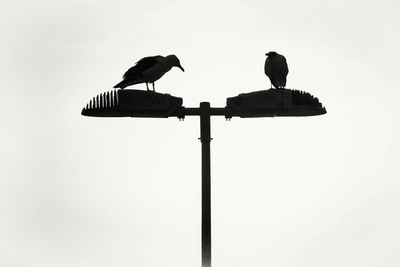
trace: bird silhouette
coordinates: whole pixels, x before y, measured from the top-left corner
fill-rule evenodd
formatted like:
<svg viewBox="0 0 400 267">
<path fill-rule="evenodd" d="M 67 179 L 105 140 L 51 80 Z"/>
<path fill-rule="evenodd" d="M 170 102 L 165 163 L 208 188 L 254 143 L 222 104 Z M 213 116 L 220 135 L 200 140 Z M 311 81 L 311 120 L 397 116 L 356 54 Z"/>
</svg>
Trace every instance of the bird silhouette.
<svg viewBox="0 0 400 267">
<path fill-rule="evenodd" d="M 184 71 L 184 69 L 181 65 L 179 59 L 174 55 L 169 55 L 165 57 L 158 55 L 156 56 L 144 57 L 137 62 L 134 66 L 127 70 L 123 76 L 123 80 L 119 83 L 114 86 L 114 88 L 119 88 L 123 89 L 131 85 L 143 83 L 147 83 L 146 84 L 147 91 L 149 91 L 148 83 L 152 83 L 153 91 L 155 90 L 154 82 L 159 79 L 173 67 L 177 67 Z"/>
<path fill-rule="evenodd" d="M 272 89 L 272 85 L 276 88 L 284 88 L 286 85 L 286 78 L 289 71 L 286 59 L 284 56 L 277 53 L 273 51 L 266 53 L 267 58 L 265 62 L 264 71 L 265 69 L 265 73 L 269 78 L 271 83 L 271 87 Z"/>
</svg>

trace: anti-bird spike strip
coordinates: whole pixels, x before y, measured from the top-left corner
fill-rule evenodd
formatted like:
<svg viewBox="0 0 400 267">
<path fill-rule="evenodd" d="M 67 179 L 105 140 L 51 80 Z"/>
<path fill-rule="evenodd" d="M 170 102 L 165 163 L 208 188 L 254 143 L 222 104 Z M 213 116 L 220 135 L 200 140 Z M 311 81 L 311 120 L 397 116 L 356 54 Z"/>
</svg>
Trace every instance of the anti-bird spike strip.
<svg viewBox="0 0 400 267">
<path fill-rule="evenodd" d="M 322 109 L 322 104 L 319 102 L 318 98 L 315 97 L 309 93 L 302 91 L 296 90 L 292 90 L 292 95 L 293 103 L 297 105 L 307 105 L 320 106 Z"/>
<path fill-rule="evenodd" d="M 168 94 L 164 94 L 139 90 L 131 90 L 125 89 L 123 90 L 114 90 L 102 93 L 93 98 L 89 103 L 82 111 L 82 115 L 98 117 L 150 117 L 165 118 L 171 116 L 178 108 L 182 107 L 182 98 L 172 96 Z"/>
<path fill-rule="evenodd" d="M 86 106 L 83 110 L 103 109 L 113 108 L 113 107 L 117 106 L 118 103 L 116 90 L 112 90 L 111 92 L 108 91 L 104 93 L 98 95 L 94 97 L 88 102 Z"/>
</svg>

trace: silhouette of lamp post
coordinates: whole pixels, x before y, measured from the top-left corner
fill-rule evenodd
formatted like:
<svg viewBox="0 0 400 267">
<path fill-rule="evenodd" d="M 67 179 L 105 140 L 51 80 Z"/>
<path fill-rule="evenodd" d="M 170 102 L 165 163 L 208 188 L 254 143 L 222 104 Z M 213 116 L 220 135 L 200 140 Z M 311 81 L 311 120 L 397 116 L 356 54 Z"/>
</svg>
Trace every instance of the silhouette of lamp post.
<svg viewBox="0 0 400 267">
<path fill-rule="evenodd" d="M 251 117 L 308 116 L 312 116 L 325 114 L 326 110 L 322 105 L 317 98 L 306 92 L 290 89 L 271 89 L 241 94 L 235 97 L 227 98 L 227 103 L 225 107 L 210 107 L 210 102 L 201 102 L 199 107 L 193 108 L 184 107 L 182 98 L 150 91 L 134 90 L 125 90 L 112 91 L 101 94 L 93 98 L 80 113 L 85 116 L 102 117 L 142 117 L 161 118 L 176 117 L 182 120 L 187 116 L 200 116 L 200 139 L 202 146 L 202 255 L 202 267 L 211 267 L 211 195 L 210 180 L 211 176 L 210 169 L 210 145 L 211 139 L 210 120 L 211 116 L 224 116 L 228 121 L 233 117 L 247 118 Z"/>
</svg>

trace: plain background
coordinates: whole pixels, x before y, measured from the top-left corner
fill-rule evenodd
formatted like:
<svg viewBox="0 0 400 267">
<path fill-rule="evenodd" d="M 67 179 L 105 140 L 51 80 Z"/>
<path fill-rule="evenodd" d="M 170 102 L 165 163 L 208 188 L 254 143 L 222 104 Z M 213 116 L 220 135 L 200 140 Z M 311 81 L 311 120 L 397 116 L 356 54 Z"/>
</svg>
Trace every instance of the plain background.
<svg viewBox="0 0 400 267">
<path fill-rule="evenodd" d="M 305 118 L 232 119 L 229 123 L 222 118 L 212 118 L 212 182 L 213 266 L 280 266 L 284 267 L 341 266 L 400 266 L 399 89 L 399 61 L 400 3 L 394 0 L 276 1 L 124 1 L 80 0 L 60 1 L 39 0 L 35 1 L 1 1 L 0 8 L 1 155 L 0 182 L 0 267 L 200 266 L 200 160 L 199 119 L 191 117 L 180 123 L 177 119 L 88 118 L 80 115 L 81 110 L 93 96 L 111 89 L 127 69 L 143 56 L 177 54 L 185 70 L 173 69 L 155 84 L 158 91 L 182 97 L 186 107 L 197 107 L 201 101 L 209 101 L 213 107 L 224 107 L 226 98 L 245 92 L 267 89 L 271 85 L 263 72 L 265 53 L 274 50 L 286 56 L 289 66 L 288 87 L 307 91 L 317 96 L 327 108 L 328 115 Z M 146 89 L 143 84 L 134 88 Z"/>
</svg>

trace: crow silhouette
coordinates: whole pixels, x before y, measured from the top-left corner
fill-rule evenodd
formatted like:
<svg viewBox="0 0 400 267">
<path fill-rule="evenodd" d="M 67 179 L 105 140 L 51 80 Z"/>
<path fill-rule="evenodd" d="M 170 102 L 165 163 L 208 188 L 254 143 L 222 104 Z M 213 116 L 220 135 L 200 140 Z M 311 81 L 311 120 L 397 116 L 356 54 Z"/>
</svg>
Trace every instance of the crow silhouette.
<svg viewBox="0 0 400 267">
<path fill-rule="evenodd" d="M 146 87 L 149 92 L 148 83 L 152 83 L 154 92 L 155 90 L 154 82 L 159 79 L 173 67 L 177 67 L 184 71 L 184 69 L 181 65 L 179 59 L 174 55 L 169 55 L 165 57 L 159 55 L 157 56 L 152 56 L 143 58 L 138 61 L 134 66 L 127 70 L 123 76 L 123 80 L 119 83 L 114 86 L 114 88 L 119 88 L 123 89 L 128 86 L 142 83 L 146 83 Z"/>
<path fill-rule="evenodd" d="M 273 51 L 266 53 L 267 58 L 266 59 L 264 68 L 265 72 L 265 73 L 269 78 L 271 83 L 271 87 L 272 89 L 272 85 L 276 88 L 284 88 L 286 85 L 286 78 L 289 71 L 286 59 L 284 56 L 277 53 Z"/>
</svg>

